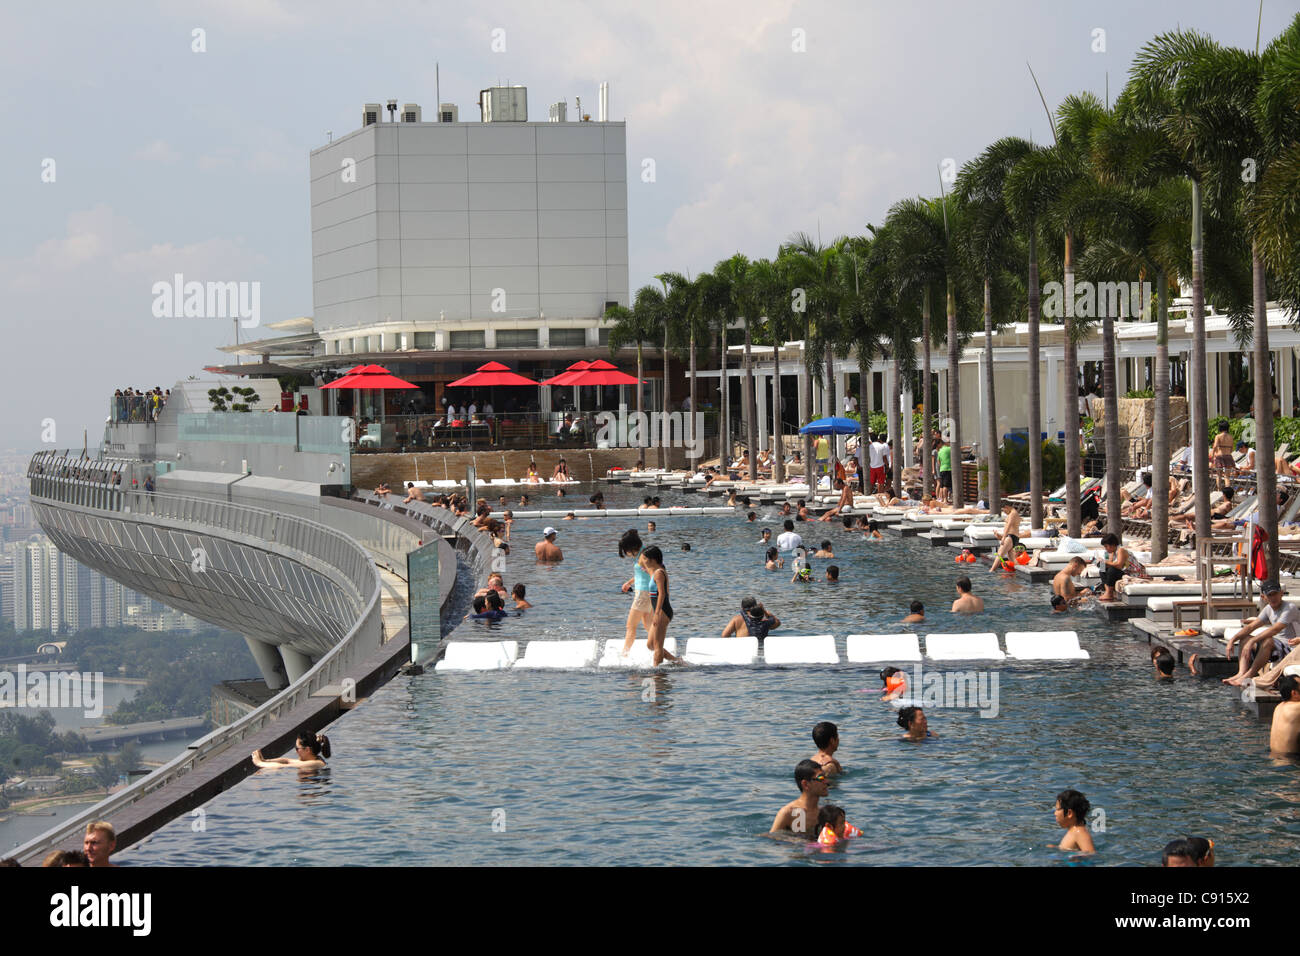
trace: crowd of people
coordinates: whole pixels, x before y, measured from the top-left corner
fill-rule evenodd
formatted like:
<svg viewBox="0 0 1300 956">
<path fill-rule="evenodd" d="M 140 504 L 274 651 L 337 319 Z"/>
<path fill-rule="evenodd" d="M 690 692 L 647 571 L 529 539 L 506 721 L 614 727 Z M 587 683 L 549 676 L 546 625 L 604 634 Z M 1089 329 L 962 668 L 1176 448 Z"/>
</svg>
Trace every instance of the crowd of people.
<svg viewBox="0 0 1300 956">
<path fill-rule="evenodd" d="M 112 423 L 140 423 L 156 421 L 161 411 L 170 398 L 170 391 L 158 387 L 145 391 L 131 387 L 115 390 L 112 405 Z"/>
</svg>

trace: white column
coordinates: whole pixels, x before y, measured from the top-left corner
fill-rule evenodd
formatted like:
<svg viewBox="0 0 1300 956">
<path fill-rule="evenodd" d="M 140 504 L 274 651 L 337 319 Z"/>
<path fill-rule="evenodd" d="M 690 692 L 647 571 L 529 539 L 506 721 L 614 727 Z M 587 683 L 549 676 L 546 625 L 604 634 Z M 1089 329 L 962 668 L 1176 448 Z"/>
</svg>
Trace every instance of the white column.
<svg viewBox="0 0 1300 956">
<path fill-rule="evenodd" d="M 766 450 L 769 444 L 768 435 L 768 388 L 767 383 L 769 376 L 764 373 L 755 375 L 757 428 L 758 434 L 758 451 Z"/>
<path fill-rule="evenodd" d="M 977 439 L 980 450 L 980 457 L 988 456 L 987 416 L 988 412 L 984 405 L 987 393 L 987 378 L 984 354 L 982 349 L 977 365 L 978 403 L 978 419 Z"/>
<path fill-rule="evenodd" d="M 887 440 L 894 435 L 895 425 L 898 421 L 901 410 L 892 399 L 894 392 L 894 369 L 892 360 L 883 375 L 883 385 L 882 396 L 884 397 L 887 422 Z M 901 453 L 903 449 L 895 449 L 895 454 Z M 869 392 L 874 397 L 874 387 Z M 874 378 L 874 373 L 867 373 L 873 375 Z"/>
<path fill-rule="evenodd" d="M 1277 372 L 1276 383 L 1281 404 L 1281 417 L 1291 417 L 1294 400 L 1294 382 L 1292 376 L 1292 367 L 1294 351 L 1294 347 L 1284 347 L 1278 351 L 1276 359 Z"/>
<path fill-rule="evenodd" d="M 805 402 L 808 401 L 806 394 L 805 378 L 800 367 L 796 373 L 797 385 L 797 396 L 798 408 L 801 409 L 805 407 Z M 810 412 L 810 419 L 817 417 L 812 411 L 809 404 Z M 807 422 L 797 422 L 799 428 Z"/>
<path fill-rule="evenodd" d="M 1047 366 L 1046 387 L 1045 429 L 1049 440 L 1055 440 L 1056 434 L 1060 429 L 1061 416 L 1060 407 L 1060 367 L 1062 363 L 1062 357 L 1057 355 L 1054 351 L 1044 351 Z M 1031 440 L 1038 440 L 1038 436 L 1030 435 Z"/>
</svg>

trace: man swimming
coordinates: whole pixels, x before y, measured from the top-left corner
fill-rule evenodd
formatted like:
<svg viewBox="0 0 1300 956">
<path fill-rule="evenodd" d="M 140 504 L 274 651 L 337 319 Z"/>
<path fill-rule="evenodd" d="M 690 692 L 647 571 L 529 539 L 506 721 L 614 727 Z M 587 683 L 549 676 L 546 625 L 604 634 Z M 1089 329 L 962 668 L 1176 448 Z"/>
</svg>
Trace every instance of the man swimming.
<svg viewBox="0 0 1300 956">
<path fill-rule="evenodd" d="M 1270 748 L 1274 753 L 1283 754 L 1300 753 L 1300 678 L 1285 673 L 1276 683 L 1276 689 L 1283 701 L 1275 707 L 1270 731 Z"/>
<path fill-rule="evenodd" d="M 811 835 L 818 817 L 819 802 L 828 792 L 827 775 L 815 761 L 806 759 L 799 762 L 794 771 L 794 777 L 800 796 L 783 807 L 778 811 L 769 833 L 786 831 L 805 836 Z"/>
<path fill-rule="evenodd" d="M 1073 606 L 1087 599 L 1093 593 L 1091 588 L 1081 588 L 1075 585 L 1073 578 L 1083 573 L 1086 564 L 1080 557 L 1073 557 L 1062 570 L 1054 576 L 1052 584 L 1053 593 L 1059 596 L 1069 605 Z"/>
<path fill-rule="evenodd" d="M 971 582 L 968 577 L 962 576 L 955 581 L 958 598 L 952 603 L 951 613 L 962 613 L 966 614 L 982 612 L 985 608 L 982 598 L 973 595 Z"/>
<path fill-rule="evenodd" d="M 722 632 L 722 637 L 738 636 L 737 637 L 753 636 L 762 641 L 770 631 L 779 628 L 781 623 L 777 617 L 766 610 L 764 606 L 750 595 L 741 600 L 739 614 L 733 616 Z"/>
<path fill-rule="evenodd" d="M 918 601 L 913 601 L 910 605 L 910 612 L 900 622 L 906 624 L 925 622 L 923 602 Z"/>
</svg>

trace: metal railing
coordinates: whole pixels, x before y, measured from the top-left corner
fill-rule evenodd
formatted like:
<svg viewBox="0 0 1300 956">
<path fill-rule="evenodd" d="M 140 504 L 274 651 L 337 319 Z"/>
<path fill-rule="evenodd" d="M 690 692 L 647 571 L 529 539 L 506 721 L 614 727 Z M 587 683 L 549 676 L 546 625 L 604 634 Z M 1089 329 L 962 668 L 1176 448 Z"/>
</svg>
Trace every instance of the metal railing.
<svg viewBox="0 0 1300 956">
<path fill-rule="evenodd" d="M 151 517 L 262 538 L 273 550 L 297 552 L 334 567 L 355 585 L 354 605 L 358 616 L 350 631 L 301 678 L 241 719 L 190 744 L 186 751 L 135 783 L 19 847 L 11 855 L 25 861 L 62 843 L 92 820 L 111 818 L 126 807 L 169 785 L 201 765 L 203 761 L 252 736 L 304 704 L 312 695 L 349 677 L 359 661 L 384 643 L 379 574 L 366 551 L 346 536 L 312 521 L 242 505 L 186 496 L 119 491 L 104 488 L 101 482 L 62 476 L 62 470 L 74 465 L 83 469 L 101 462 L 45 452 L 35 455 L 29 469 L 32 498 L 78 505 L 87 498 L 78 486 L 95 484 L 97 492 L 110 491 L 107 505 L 82 504 L 87 507 L 139 518 Z M 131 509 L 130 504 L 142 504 L 151 509 L 147 514 Z"/>
</svg>

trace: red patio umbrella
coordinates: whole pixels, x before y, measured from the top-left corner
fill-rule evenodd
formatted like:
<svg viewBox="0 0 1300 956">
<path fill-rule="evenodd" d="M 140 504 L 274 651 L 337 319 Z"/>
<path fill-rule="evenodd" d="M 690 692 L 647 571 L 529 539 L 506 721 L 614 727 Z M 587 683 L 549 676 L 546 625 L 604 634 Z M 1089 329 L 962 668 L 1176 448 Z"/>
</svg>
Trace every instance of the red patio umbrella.
<svg viewBox="0 0 1300 956">
<path fill-rule="evenodd" d="M 376 365 L 357 366 L 348 375 L 320 387 L 324 389 L 340 389 L 344 388 L 377 390 L 400 389 L 414 389 L 420 387 L 393 376 L 388 370 Z"/>
<path fill-rule="evenodd" d="M 569 384 L 581 386 L 630 385 L 639 383 L 639 379 L 618 370 L 616 366 L 604 360 L 596 360 L 588 365 L 586 369 L 577 372 L 567 381 L 561 384 Z"/>
<path fill-rule="evenodd" d="M 498 362 L 492 361 L 478 368 L 474 373 L 450 383 L 446 387 L 475 387 L 516 386 L 537 386 L 538 383 L 508 369 L 508 367 Z"/>
<path fill-rule="evenodd" d="M 540 383 L 542 385 L 552 386 L 550 385 L 560 386 L 572 384 L 572 379 L 580 372 L 588 368 L 592 363 L 584 361 L 579 361 L 574 363 L 561 373 L 551 378 Z"/>
</svg>

